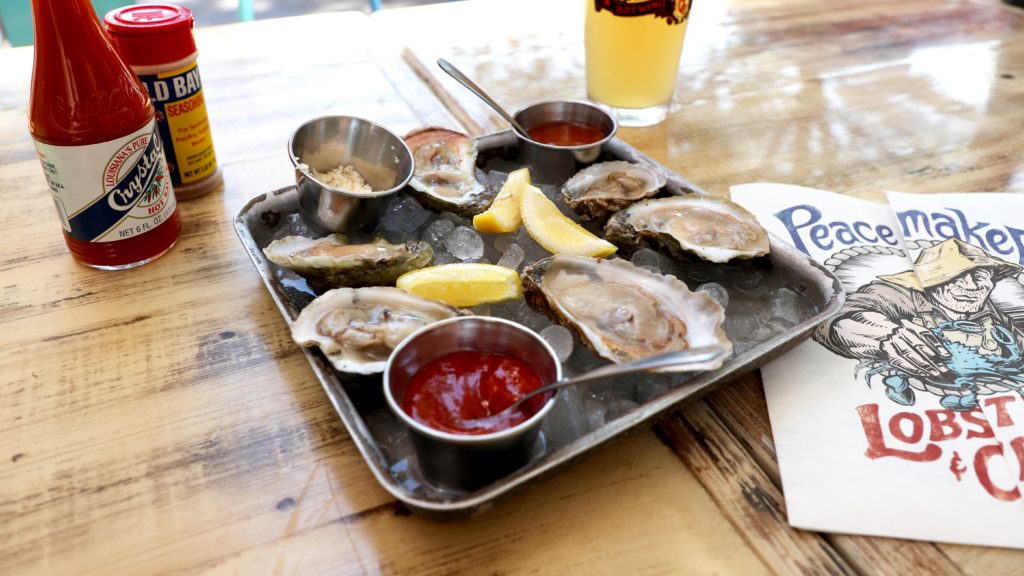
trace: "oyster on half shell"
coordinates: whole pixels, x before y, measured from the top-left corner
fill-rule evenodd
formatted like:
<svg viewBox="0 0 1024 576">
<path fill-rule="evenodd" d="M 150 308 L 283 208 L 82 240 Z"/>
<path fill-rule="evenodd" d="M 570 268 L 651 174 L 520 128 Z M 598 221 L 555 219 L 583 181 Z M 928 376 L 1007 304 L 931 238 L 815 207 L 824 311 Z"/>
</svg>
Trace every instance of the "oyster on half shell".
<svg viewBox="0 0 1024 576">
<path fill-rule="evenodd" d="M 691 255 L 710 262 L 723 263 L 735 259 L 750 259 L 767 255 L 770 249 L 768 234 L 752 214 L 740 206 L 728 200 L 710 196 L 689 195 L 654 199 L 639 202 L 613 215 L 606 224 L 604 237 L 628 253 L 645 246 L 666 251 L 674 257 L 683 259 Z"/>
<path fill-rule="evenodd" d="M 343 372 L 366 374 L 382 372 L 392 350 L 407 336 L 416 330 L 433 322 L 463 314 L 460 310 L 440 302 L 419 297 L 394 287 L 335 288 L 316 298 L 305 307 L 291 326 L 292 337 L 300 346 L 318 346 L 336 369 Z"/>
<path fill-rule="evenodd" d="M 310 287 L 318 293 L 333 288 L 349 286 L 361 286 L 393 284 L 397 278 L 406 272 L 430 265 L 433 260 L 433 250 L 427 242 L 413 241 L 402 244 L 391 244 L 380 238 L 368 244 L 347 244 L 343 235 L 336 234 L 317 239 L 312 239 L 299 236 L 289 236 L 271 242 L 264 250 L 265 255 L 274 263 L 292 270 L 306 279 Z"/>
<path fill-rule="evenodd" d="M 591 165 L 577 173 L 563 185 L 561 191 L 566 204 L 585 220 L 603 222 L 612 214 L 636 202 L 655 195 L 666 183 L 665 176 L 649 167 L 626 161 L 610 161 Z"/>
<path fill-rule="evenodd" d="M 621 259 L 605 260 L 576 256 L 558 255 L 539 261 L 523 270 L 522 279 L 527 301 L 531 307 L 547 315 L 551 320 L 572 330 L 593 353 L 618 363 L 682 349 L 720 344 L 731 354 L 732 347 L 721 326 L 725 316 L 722 307 L 706 294 L 691 292 L 685 283 L 673 277 L 649 272 Z M 709 370 L 719 367 L 727 353 L 713 361 L 681 367 L 676 370 Z"/>
<path fill-rule="evenodd" d="M 465 134 L 446 129 L 430 127 L 411 132 L 404 138 L 414 157 L 415 169 L 410 184 L 420 202 L 438 210 L 449 210 L 464 216 L 470 216 L 485 211 L 498 193 L 493 186 L 480 183 L 476 177 L 476 160 L 477 156 L 476 141 Z"/>
</svg>

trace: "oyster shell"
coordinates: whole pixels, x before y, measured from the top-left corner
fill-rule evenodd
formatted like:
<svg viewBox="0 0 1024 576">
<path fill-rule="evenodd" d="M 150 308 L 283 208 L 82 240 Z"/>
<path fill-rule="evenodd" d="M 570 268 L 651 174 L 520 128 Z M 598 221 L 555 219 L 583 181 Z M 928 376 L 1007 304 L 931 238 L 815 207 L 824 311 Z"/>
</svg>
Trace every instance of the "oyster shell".
<svg viewBox="0 0 1024 576">
<path fill-rule="evenodd" d="M 572 330 L 593 353 L 618 363 L 646 357 L 660 353 L 721 343 L 731 353 L 732 346 L 721 327 L 724 317 L 723 308 L 706 294 L 691 292 L 684 283 L 674 277 L 652 273 L 620 259 L 605 260 L 576 256 L 557 255 L 537 262 L 523 270 L 522 279 L 527 301 L 531 307 L 546 314 L 551 320 Z M 723 356 L 714 361 L 678 368 L 682 370 L 709 370 L 721 366 Z"/>
<path fill-rule="evenodd" d="M 563 185 L 561 192 L 568 206 L 586 220 L 603 222 L 612 214 L 636 202 L 655 195 L 666 183 L 665 176 L 646 166 L 625 161 L 612 161 L 594 164 L 577 173 Z"/>
<path fill-rule="evenodd" d="M 288 236 L 272 242 L 264 249 L 265 255 L 273 262 L 294 271 L 306 279 L 311 288 L 318 293 L 333 288 L 348 286 L 360 286 L 393 284 L 398 277 L 408 271 L 430 265 L 433 260 L 433 250 L 427 242 L 413 241 L 398 245 L 389 243 L 382 239 L 366 244 L 346 244 L 344 236 L 337 234 L 317 239 L 312 239 L 299 236 Z"/>
<path fill-rule="evenodd" d="M 708 196 L 689 195 L 655 199 L 639 202 L 613 215 L 605 226 L 605 238 L 629 253 L 646 245 L 667 251 L 674 257 L 684 259 L 690 254 L 707 261 L 721 263 L 736 259 L 750 259 L 767 255 L 770 249 L 768 235 L 751 213 L 729 200 Z"/>
<path fill-rule="evenodd" d="M 497 190 L 492 186 L 480 183 L 475 177 L 477 152 L 475 140 L 462 133 L 440 128 L 425 128 L 408 133 L 405 138 L 414 158 L 415 166 L 414 175 L 410 183 L 418 199 L 430 207 L 440 210 L 449 210 L 464 216 L 470 216 L 485 211 L 497 194 Z"/>
<path fill-rule="evenodd" d="M 316 298 L 305 307 L 291 326 L 292 337 L 300 346 L 318 346 L 336 369 L 343 372 L 366 374 L 382 372 L 391 351 L 407 336 L 416 330 L 436 321 L 462 314 L 460 310 L 440 302 L 419 297 L 393 287 L 369 287 L 365 288 L 339 288 L 328 291 Z"/>
</svg>

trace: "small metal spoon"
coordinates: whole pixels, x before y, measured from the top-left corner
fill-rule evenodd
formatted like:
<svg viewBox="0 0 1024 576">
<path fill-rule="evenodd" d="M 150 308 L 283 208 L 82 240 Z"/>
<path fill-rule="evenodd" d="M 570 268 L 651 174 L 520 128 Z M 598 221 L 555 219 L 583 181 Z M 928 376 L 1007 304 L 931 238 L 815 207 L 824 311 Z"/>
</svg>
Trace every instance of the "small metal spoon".
<svg viewBox="0 0 1024 576">
<path fill-rule="evenodd" d="M 571 378 L 566 378 L 533 390 L 526 394 L 504 409 L 481 419 L 491 419 L 518 408 L 531 398 L 547 392 L 603 378 L 638 372 L 647 371 L 715 360 L 725 352 L 725 348 L 720 345 L 712 345 L 670 352 L 624 363 L 607 365 Z"/>
<path fill-rule="evenodd" d="M 505 119 L 523 136 L 529 138 L 527 131 L 505 110 L 476 84 L 450 63 L 444 59 L 438 58 L 437 63 L 440 68 L 473 93 L 480 98 Z"/>
</svg>

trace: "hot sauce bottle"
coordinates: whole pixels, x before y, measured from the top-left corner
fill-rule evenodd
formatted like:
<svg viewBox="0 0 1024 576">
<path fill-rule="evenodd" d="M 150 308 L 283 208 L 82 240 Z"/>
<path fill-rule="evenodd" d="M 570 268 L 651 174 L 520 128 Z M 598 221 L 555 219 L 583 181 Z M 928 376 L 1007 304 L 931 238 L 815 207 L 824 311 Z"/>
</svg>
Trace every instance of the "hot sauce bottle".
<svg viewBox="0 0 1024 576">
<path fill-rule="evenodd" d="M 68 245 L 74 257 L 84 265 L 102 269 L 126 269 L 151 261 L 169 250 L 180 236 L 180 218 L 156 124 L 154 109 L 147 92 L 117 54 L 88 0 L 32 0 L 35 29 L 35 53 L 29 109 L 29 125 Z"/>
</svg>

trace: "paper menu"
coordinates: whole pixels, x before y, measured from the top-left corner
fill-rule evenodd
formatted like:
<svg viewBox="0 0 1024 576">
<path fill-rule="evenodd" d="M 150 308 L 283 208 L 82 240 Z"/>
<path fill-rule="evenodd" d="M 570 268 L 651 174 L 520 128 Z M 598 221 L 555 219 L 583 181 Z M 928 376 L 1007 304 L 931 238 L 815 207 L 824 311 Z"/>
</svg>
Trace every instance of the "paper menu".
<svg viewBox="0 0 1024 576">
<path fill-rule="evenodd" d="M 1008 195 L 890 195 L 888 206 L 816 190 L 776 184 L 752 184 L 732 187 L 732 199 L 752 211 L 766 228 L 834 271 L 849 296 L 843 311 L 820 328 L 813 339 L 761 369 L 791 525 L 817 530 L 1024 548 L 1024 478 L 1020 475 L 1024 456 L 1024 357 L 1024 288 L 1019 281 L 1024 233 L 1014 227 L 1014 214 L 1024 213 L 1024 198 Z"/>
</svg>

